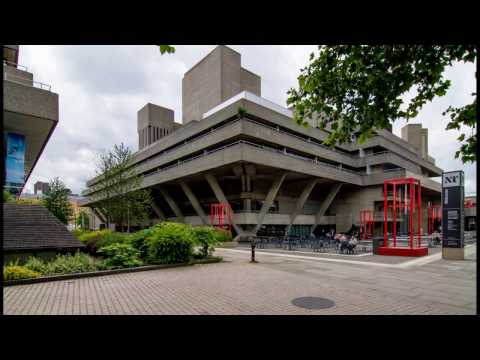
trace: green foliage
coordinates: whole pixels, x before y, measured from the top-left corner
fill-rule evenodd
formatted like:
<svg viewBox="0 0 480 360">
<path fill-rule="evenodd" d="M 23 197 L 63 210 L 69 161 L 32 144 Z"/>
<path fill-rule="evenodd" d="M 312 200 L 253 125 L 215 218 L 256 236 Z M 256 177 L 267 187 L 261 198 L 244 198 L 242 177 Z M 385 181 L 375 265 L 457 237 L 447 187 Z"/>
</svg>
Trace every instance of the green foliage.
<svg viewBox="0 0 480 360">
<path fill-rule="evenodd" d="M 9 192 L 7 190 L 3 190 L 3 201 L 4 203 L 13 202 L 15 201 L 15 197 Z"/>
<path fill-rule="evenodd" d="M 246 116 L 247 112 L 247 110 L 246 109 L 242 107 L 238 107 L 237 114 L 238 118 L 242 118 Z"/>
<path fill-rule="evenodd" d="M 169 264 L 172 263 L 184 263 L 189 261 L 192 257 L 194 240 L 191 226 L 183 224 L 170 222 L 163 222 L 152 227 L 152 231 L 146 239 L 147 247 L 147 258 L 148 262 L 153 263 Z"/>
<path fill-rule="evenodd" d="M 45 201 L 44 201 L 40 199 L 22 199 L 18 198 L 13 200 L 16 204 L 21 205 L 38 205 L 45 206 Z"/>
<path fill-rule="evenodd" d="M 80 228 L 78 228 L 71 231 L 72 235 L 79 239 L 85 234 L 89 233 L 92 231 L 86 230 L 84 230 Z"/>
<path fill-rule="evenodd" d="M 131 166 L 132 156 L 132 151 L 122 143 L 119 145 L 114 145 L 113 149 L 108 151 L 103 152 L 100 156 L 97 168 L 97 178 L 98 182 L 91 187 L 93 192 L 89 197 L 97 202 L 95 206 L 100 207 L 107 218 L 107 228 L 112 222 L 121 227 L 125 224 L 137 223 L 147 219 L 151 210 L 151 200 L 150 191 L 138 188 L 142 181 L 142 176 L 138 175 Z"/>
<path fill-rule="evenodd" d="M 9 264 L 11 265 L 4 266 L 3 269 L 3 279 L 4 281 L 15 280 L 35 278 L 39 277 L 41 274 L 37 272 L 31 270 L 24 266 L 20 266 L 15 264 Z"/>
<path fill-rule="evenodd" d="M 437 96 L 445 96 L 451 82 L 443 77 L 446 67 L 452 65 L 453 61 L 475 62 L 477 51 L 475 45 L 381 45 L 377 46 L 357 45 L 337 45 L 335 46 L 319 46 L 319 55 L 311 54 L 309 64 L 301 70 L 298 80 L 298 89 L 289 89 L 287 103 L 294 106 L 294 119 L 299 124 L 306 124 L 308 118 L 317 119 L 319 129 L 326 129 L 328 124 L 330 133 L 325 142 L 326 145 L 333 146 L 337 143 L 346 143 L 351 141 L 351 135 L 359 135 L 359 141 L 363 142 L 374 134 L 374 130 L 389 128 L 394 121 L 400 118 L 409 119 L 416 117 L 423 105 Z M 446 129 L 459 129 L 461 125 L 472 128 L 472 135 L 455 155 L 465 161 L 476 161 L 476 133 L 474 133 L 476 117 L 476 96 L 472 104 L 458 109 L 450 108 L 445 111 L 451 114 L 451 121 Z M 414 89 L 415 95 L 408 103 L 404 104 L 402 97 Z M 466 136 L 461 136 L 459 140 L 463 141 Z"/>
<path fill-rule="evenodd" d="M 173 53 L 175 52 L 175 48 L 169 45 L 156 45 L 158 46 L 160 51 L 162 55 L 166 53 Z"/>
<path fill-rule="evenodd" d="M 215 229 L 215 233 L 217 240 L 217 242 L 221 243 L 222 242 L 228 242 L 232 241 L 232 233 L 224 229 L 216 228 Z"/>
<path fill-rule="evenodd" d="M 214 246 L 218 244 L 219 234 L 212 226 L 200 226 L 196 227 L 193 227 L 192 231 L 193 233 L 194 244 L 201 246 L 201 253 L 202 257 L 210 256 L 214 249 Z"/>
<path fill-rule="evenodd" d="M 74 255 L 69 254 L 65 255 L 57 255 L 54 260 L 48 262 L 38 258 L 30 257 L 27 261 L 24 266 L 30 270 L 37 272 L 44 276 L 46 275 L 88 272 L 106 269 L 106 264 L 102 261 L 91 256 L 77 251 Z"/>
<path fill-rule="evenodd" d="M 106 266 L 113 268 L 119 268 L 132 267 L 139 266 L 143 264 L 142 260 L 140 258 L 140 251 L 134 248 L 131 244 L 127 243 L 115 243 L 110 245 L 104 246 L 97 252 L 104 255 L 105 261 Z"/>
<path fill-rule="evenodd" d="M 76 220 L 76 225 L 80 227 L 83 230 L 89 229 L 90 219 L 90 217 L 87 211 L 82 209 L 83 210 L 80 210 L 79 214 Z"/>
<path fill-rule="evenodd" d="M 122 243 L 128 240 L 128 235 L 116 232 L 112 232 L 111 230 L 100 230 L 96 231 L 86 232 L 78 236 L 78 239 L 84 244 L 85 244 L 90 254 L 96 254 L 98 249 L 105 246 L 117 243 Z"/>
<path fill-rule="evenodd" d="M 140 258 L 145 259 L 147 258 L 148 250 L 148 245 L 146 240 L 153 232 L 154 227 L 150 227 L 152 228 L 145 229 L 134 233 L 129 235 L 128 237 L 128 241 L 134 248 L 138 250 L 140 254 Z"/>
<path fill-rule="evenodd" d="M 45 194 L 44 203 L 45 207 L 53 214 L 64 224 L 66 225 L 73 214 L 73 210 L 68 198 L 68 191 L 64 183 L 57 177 L 49 183 L 50 187 L 49 191 Z"/>
</svg>

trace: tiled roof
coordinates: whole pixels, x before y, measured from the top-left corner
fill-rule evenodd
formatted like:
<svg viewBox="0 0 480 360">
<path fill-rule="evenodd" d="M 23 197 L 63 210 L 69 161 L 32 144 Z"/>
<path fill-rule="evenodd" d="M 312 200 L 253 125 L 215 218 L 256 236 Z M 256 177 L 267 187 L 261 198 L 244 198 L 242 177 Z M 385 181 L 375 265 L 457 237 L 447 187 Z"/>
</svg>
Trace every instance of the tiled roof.
<svg viewBox="0 0 480 360">
<path fill-rule="evenodd" d="M 20 205 L 7 203 L 3 205 L 3 247 L 4 251 L 13 250 L 54 249 L 79 248 L 83 246 L 78 239 L 74 237 L 62 223 L 46 208 L 40 205 Z"/>
</svg>

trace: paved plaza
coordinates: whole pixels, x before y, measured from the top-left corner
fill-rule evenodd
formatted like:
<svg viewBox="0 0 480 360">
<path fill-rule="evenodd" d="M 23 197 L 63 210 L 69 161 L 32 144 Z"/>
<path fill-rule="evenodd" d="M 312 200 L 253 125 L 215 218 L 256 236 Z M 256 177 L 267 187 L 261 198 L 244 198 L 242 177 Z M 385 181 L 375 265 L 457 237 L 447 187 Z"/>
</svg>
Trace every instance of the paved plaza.
<svg viewBox="0 0 480 360">
<path fill-rule="evenodd" d="M 286 252 L 257 251 L 258 263 L 250 264 L 250 253 L 244 249 L 217 249 L 216 254 L 224 257 L 224 263 L 219 263 L 105 276 L 8 287 L 4 288 L 4 314 L 137 314 L 141 315 L 158 314 L 292 314 L 296 315 L 365 314 L 476 314 L 476 245 L 470 245 L 466 250 L 466 261 L 448 261 L 440 259 L 439 253 L 427 258 L 385 262 L 386 257 L 373 256 L 367 262 L 356 258 L 351 261 L 343 257 L 311 256 Z M 316 298 L 326 299 L 327 308 L 315 308 L 315 304 L 321 304 Z"/>
</svg>

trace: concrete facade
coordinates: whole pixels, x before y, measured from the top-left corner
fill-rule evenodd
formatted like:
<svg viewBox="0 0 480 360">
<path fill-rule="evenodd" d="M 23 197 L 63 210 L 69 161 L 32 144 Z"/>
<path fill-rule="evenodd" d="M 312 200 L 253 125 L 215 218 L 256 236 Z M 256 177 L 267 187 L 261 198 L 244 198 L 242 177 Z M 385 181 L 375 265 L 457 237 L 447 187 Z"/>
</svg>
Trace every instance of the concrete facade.
<svg viewBox="0 0 480 360">
<path fill-rule="evenodd" d="M 185 124 L 193 120 L 199 121 L 204 113 L 221 103 L 243 91 L 248 91 L 260 96 L 261 92 L 261 80 L 259 76 L 245 69 L 241 68 L 241 55 L 235 51 L 225 46 L 218 46 L 210 53 L 191 69 L 186 73 L 182 81 L 182 122 Z"/>
<path fill-rule="evenodd" d="M 19 45 L 4 45 L 3 82 L 3 117 L 4 133 L 11 133 L 25 136 L 24 178 L 23 184 L 8 187 L 7 190 L 15 194 L 20 194 L 45 146 L 59 121 L 59 95 L 53 92 L 50 85 L 35 81 L 32 73 L 24 66 L 18 64 Z"/>
<path fill-rule="evenodd" d="M 355 142 L 327 147 L 321 144 L 329 134 L 314 126 L 306 128 L 298 126 L 292 121 L 292 111 L 260 97 L 260 77 L 241 68 L 240 54 L 220 45 L 184 75 L 182 86 L 183 125 L 164 138 L 160 138 L 134 154 L 132 164 L 137 174 L 144 175 L 141 188 L 150 189 L 155 200 L 156 209 L 152 215 L 152 222 L 164 218 L 198 225 L 209 223 L 210 203 L 228 202 L 232 208 L 235 234 L 239 240 L 251 234 L 267 235 L 273 231 L 283 233 L 300 228 L 315 233 L 327 226 L 342 232 L 359 225 L 359 210 L 375 209 L 376 229 L 383 225 L 383 196 L 383 182 L 387 179 L 413 177 L 422 180 L 422 227 L 426 229 L 426 205 L 428 201 L 440 202 L 441 184 L 429 178 L 441 176 L 442 171 L 428 154 L 428 132 L 417 126 L 408 125 L 403 129 L 401 138 L 385 130 L 377 131 L 375 136 L 362 145 Z M 87 182 L 88 205 L 94 207 L 100 199 L 96 197 L 93 186 L 100 180 L 95 178 Z M 169 125 L 173 122 L 173 113 L 167 112 Z M 244 108 L 245 114 L 239 115 L 239 108 Z"/>
</svg>

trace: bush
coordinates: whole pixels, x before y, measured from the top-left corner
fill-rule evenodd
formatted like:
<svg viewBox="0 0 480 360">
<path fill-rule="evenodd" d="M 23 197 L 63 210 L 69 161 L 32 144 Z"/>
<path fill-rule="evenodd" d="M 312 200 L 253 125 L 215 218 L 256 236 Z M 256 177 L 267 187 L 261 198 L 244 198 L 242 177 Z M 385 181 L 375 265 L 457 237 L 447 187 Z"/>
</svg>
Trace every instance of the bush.
<svg viewBox="0 0 480 360">
<path fill-rule="evenodd" d="M 13 280 L 25 279 L 36 278 L 40 276 L 41 274 L 37 272 L 31 270 L 24 266 L 14 265 L 8 265 L 3 267 L 3 279 L 4 281 Z"/>
<path fill-rule="evenodd" d="M 30 270 L 37 271 L 42 275 L 62 274 L 86 272 L 99 270 L 103 270 L 107 268 L 106 264 L 101 260 L 99 260 L 87 254 L 78 252 L 73 255 L 68 254 L 66 255 L 57 255 L 54 261 L 46 262 L 38 258 L 30 257 L 25 264 L 24 266 Z"/>
<path fill-rule="evenodd" d="M 192 230 L 190 226 L 184 224 L 169 222 L 164 222 L 151 227 L 151 233 L 146 237 L 147 249 L 147 260 L 152 263 L 159 263 L 163 264 L 176 263 L 183 263 L 187 262 L 192 258 L 194 239 Z"/>
<path fill-rule="evenodd" d="M 93 231 L 82 234 L 78 237 L 81 242 L 85 244 L 90 254 L 96 255 L 97 250 L 104 246 L 110 245 L 116 243 L 120 243 L 124 242 L 128 239 L 128 235 L 116 232 L 112 232 L 111 230 L 101 230 L 97 231 Z"/>
<path fill-rule="evenodd" d="M 223 229 L 217 228 L 215 228 L 217 242 L 228 242 L 232 241 L 232 236 L 231 232 L 228 231 Z"/>
<path fill-rule="evenodd" d="M 90 233 L 91 231 L 80 229 L 75 229 L 71 231 L 72 235 L 79 239 L 85 234 Z"/>
<path fill-rule="evenodd" d="M 122 268 L 127 267 L 133 267 L 142 265 L 143 263 L 140 259 L 140 251 L 135 248 L 130 244 L 126 243 L 114 243 L 100 248 L 99 253 L 104 254 L 105 258 L 105 265 L 108 267 Z"/>
<path fill-rule="evenodd" d="M 199 226 L 192 229 L 194 241 L 195 244 L 201 246 L 201 257 L 206 257 L 212 253 L 215 245 L 219 243 L 218 238 L 220 237 L 218 236 L 219 232 L 211 226 Z"/>
<path fill-rule="evenodd" d="M 154 227 L 152 227 L 147 229 L 139 231 L 129 235 L 128 237 L 128 241 L 131 246 L 132 246 L 140 252 L 140 257 L 141 259 L 145 259 L 147 258 L 148 250 L 147 238 L 152 234 Z"/>
</svg>

